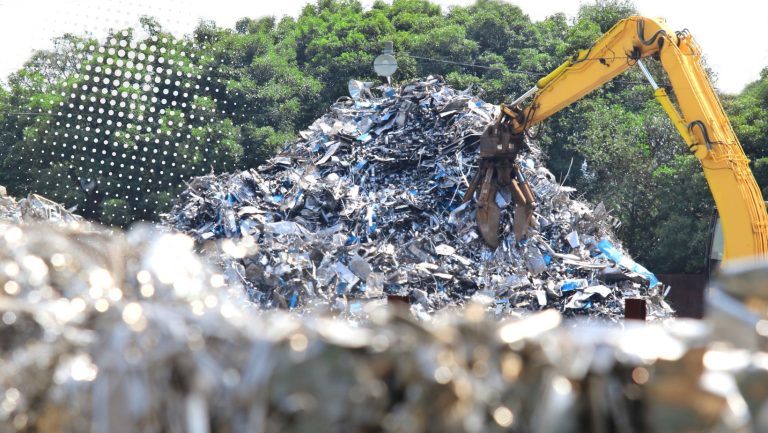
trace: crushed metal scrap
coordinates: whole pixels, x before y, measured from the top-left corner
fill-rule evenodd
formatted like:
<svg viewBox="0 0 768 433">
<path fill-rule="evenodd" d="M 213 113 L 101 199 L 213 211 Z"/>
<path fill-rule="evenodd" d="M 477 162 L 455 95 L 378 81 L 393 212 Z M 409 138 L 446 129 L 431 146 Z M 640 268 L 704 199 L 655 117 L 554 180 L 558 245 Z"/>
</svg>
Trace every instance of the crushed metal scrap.
<svg viewBox="0 0 768 433">
<path fill-rule="evenodd" d="M 292 144 L 258 170 L 193 178 L 164 222 L 202 242 L 217 239 L 244 239 L 236 246 L 223 247 L 220 258 L 233 280 L 242 280 L 251 299 L 263 307 L 294 308 L 328 306 L 344 314 L 359 315 L 367 304 L 388 295 L 407 297 L 415 313 L 424 316 L 448 306 L 461 305 L 471 299 L 484 303 L 500 317 L 553 307 L 568 316 L 581 315 L 617 319 L 623 316 L 623 298 L 646 298 L 651 317 L 664 318 L 673 313 L 663 299 L 665 289 L 650 272 L 630 259 L 612 234 L 612 219 L 602 203 L 595 206 L 568 197 L 574 189 L 560 185 L 541 162 L 537 148 L 529 143 L 529 152 L 520 156 L 519 165 L 539 204 L 533 223 L 524 239 L 515 239 L 510 191 L 500 191 L 494 199 L 501 210 L 500 247 L 489 249 L 477 232 L 474 203 L 461 200 L 477 167 L 478 139 L 499 112 L 496 106 L 482 102 L 469 91 L 455 91 L 439 78 L 432 77 L 396 88 L 380 87 L 381 97 L 366 99 L 361 91 L 337 101 Z"/>
<path fill-rule="evenodd" d="M 284 311 L 258 311 L 239 290 L 223 291 L 223 275 L 209 269 L 194 251 L 192 238 L 141 227 L 124 234 L 90 233 L 51 225 L 0 225 L 0 391 L 0 433 L 23 432 L 254 432 L 376 431 L 393 432 L 595 432 L 604 431 L 667 433 L 685 431 L 729 433 L 768 431 L 768 370 L 765 353 L 708 348 L 705 324 L 685 321 L 635 327 L 562 327 L 560 313 L 550 310 L 500 322 L 479 304 L 470 303 L 461 314 L 437 313 L 432 321 L 419 320 L 406 311 L 385 306 L 372 310 L 369 321 L 356 324 L 320 315 L 300 316 Z"/>
<path fill-rule="evenodd" d="M 81 217 L 69 211 L 62 205 L 36 194 L 29 194 L 25 199 L 17 200 L 13 197 L 9 196 L 5 187 L 0 186 L 0 221 L 10 222 L 18 224 L 38 222 L 42 221 L 61 224 L 84 224 L 85 222 Z"/>
</svg>

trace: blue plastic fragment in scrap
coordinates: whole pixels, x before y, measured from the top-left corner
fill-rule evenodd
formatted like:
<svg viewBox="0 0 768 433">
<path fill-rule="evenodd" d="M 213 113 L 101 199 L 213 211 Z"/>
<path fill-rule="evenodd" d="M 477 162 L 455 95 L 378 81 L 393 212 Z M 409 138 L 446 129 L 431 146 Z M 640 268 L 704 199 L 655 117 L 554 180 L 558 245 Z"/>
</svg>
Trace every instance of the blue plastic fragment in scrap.
<svg viewBox="0 0 768 433">
<path fill-rule="evenodd" d="M 294 206 L 298 205 L 302 196 L 304 192 L 303 188 L 301 191 L 300 189 L 294 201 Z"/>
<path fill-rule="evenodd" d="M 609 241 L 604 239 L 597 244 L 600 251 L 610 260 L 632 272 L 639 274 L 646 278 L 649 282 L 649 287 L 653 288 L 658 284 L 658 280 L 655 275 L 644 267 L 622 253 Z"/>
<path fill-rule="evenodd" d="M 565 280 L 560 287 L 561 292 L 567 292 L 575 290 L 584 287 L 586 284 L 586 280 L 582 279 L 578 279 L 574 280 Z"/>
<path fill-rule="evenodd" d="M 358 302 L 354 302 L 350 303 L 349 308 L 350 313 L 355 314 L 359 314 L 363 312 L 363 305 L 361 302 L 357 301 Z"/>
<path fill-rule="evenodd" d="M 298 292 L 296 291 L 294 291 L 290 301 L 290 309 L 294 309 L 297 303 L 298 297 Z"/>
<path fill-rule="evenodd" d="M 341 295 L 345 294 L 348 286 L 348 283 L 344 282 L 339 282 L 335 290 L 335 291 L 337 295 Z"/>
<path fill-rule="evenodd" d="M 366 160 L 362 160 L 356 164 L 352 170 L 354 172 L 362 170 L 367 164 L 369 162 Z"/>
<path fill-rule="evenodd" d="M 441 179 L 447 175 L 446 171 L 445 170 L 442 166 L 438 165 L 437 168 L 437 172 L 434 177 L 435 180 L 437 180 Z"/>
</svg>

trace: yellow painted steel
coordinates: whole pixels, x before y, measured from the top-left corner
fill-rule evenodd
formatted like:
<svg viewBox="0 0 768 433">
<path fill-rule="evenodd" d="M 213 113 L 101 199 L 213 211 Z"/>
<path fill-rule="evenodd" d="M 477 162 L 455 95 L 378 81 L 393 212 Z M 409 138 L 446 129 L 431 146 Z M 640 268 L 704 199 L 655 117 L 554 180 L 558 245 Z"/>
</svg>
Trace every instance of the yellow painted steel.
<svg viewBox="0 0 768 433">
<path fill-rule="evenodd" d="M 553 71 L 544 77 L 540 79 L 537 83 L 537 88 L 541 89 L 545 88 L 548 84 L 556 78 L 560 76 L 563 72 L 574 63 L 570 60 L 569 60 L 562 64 Z"/>
<path fill-rule="evenodd" d="M 717 96 L 701 64 L 701 50 L 689 33 L 670 30 L 664 20 L 635 16 L 620 21 L 597 41 L 589 50 L 582 51 L 539 81 L 532 102 L 522 109 L 522 114 L 515 114 L 513 107 L 503 107 L 503 112 L 509 114 L 515 129 L 520 132 L 546 119 L 612 79 L 634 65 L 636 60 L 653 56 L 658 59 L 667 74 L 679 108 L 679 113 L 662 88 L 655 95 L 696 157 L 700 160 L 704 173 L 720 214 L 725 240 L 724 261 L 748 257 L 766 257 L 768 253 L 768 217 L 761 192 L 748 165 L 748 161 Z"/>
<path fill-rule="evenodd" d="M 654 96 L 663 108 L 682 137 L 690 150 L 694 143 L 694 139 L 687 127 L 685 122 L 679 112 L 678 112 L 664 88 L 660 87 L 654 91 Z"/>
</svg>

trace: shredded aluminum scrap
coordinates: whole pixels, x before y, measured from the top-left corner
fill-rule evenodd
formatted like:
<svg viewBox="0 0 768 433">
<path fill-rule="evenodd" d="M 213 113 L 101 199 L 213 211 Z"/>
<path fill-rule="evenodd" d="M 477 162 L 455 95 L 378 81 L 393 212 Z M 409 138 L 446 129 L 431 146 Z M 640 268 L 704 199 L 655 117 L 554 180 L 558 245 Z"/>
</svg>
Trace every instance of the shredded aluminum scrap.
<svg viewBox="0 0 768 433">
<path fill-rule="evenodd" d="M 623 316 L 623 298 L 646 298 L 651 318 L 669 317 L 673 312 L 663 299 L 665 289 L 652 274 L 625 255 L 611 231 L 612 219 L 602 203 L 595 206 L 569 198 L 572 189 L 558 184 L 539 159 L 535 146 L 519 163 L 540 203 L 535 223 L 524 240 L 514 239 L 510 195 L 501 193 L 495 199 L 502 209 L 501 246 L 494 251 L 485 245 L 476 230 L 474 202 L 460 202 L 476 166 L 478 138 L 499 112 L 496 106 L 482 102 L 469 91 L 456 91 L 436 77 L 395 88 L 380 88 L 381 97 L 364 99 L 362 93 L 340 99 L 296 141 L 258 170 L 193 178 L 164 222 L 202 242 L 217 239 L 242 240 L 236 245 L 222 248 L 220 259 L 229 270 L 229 278 L 242 281 L 250 298 L 264 308 L 300 308 L 329 305 L 345 314 L 361 315 L 366 305 L 388 295 L 407 297 L 417 315 L 425 316 L 448 306 L 460 306 L 471 299 L 485 304 L 499 316 L 517 315 L 528 311 L 555 308 L 567 316 L 584 315 L 617 320 Z"/>
<path fill-rule="evenodd" d="M 141 227 L 124 235 L 87 232 L 50 225 L 0 225 L 0 433 L 109 432 L 368 432 L 632 432 L 669 433 L 685 431 L 720 433 L 763 432 L 768 430 L 768 357 L 767 353 L 709 349 L 704 324 L 680 320 L 669 324 L 619 327 L 562 327 L 560 312 L 548 311 L 500 322 L 479 304 L 471 303 L 459 314 L 439 313 L 430 321 L 419 320 L 406 311 L 384 306 L 371 310 L 369 321 L 357 324 L 321 315 L 302 316 L 280 310 L 260 311 L 238 290 L 223 290 L 224 276 L 210 269 L 193 250 L 192 238 Z"/>
<path fill-rule="evenodd" d="M 61 224 L 85 223 L 81 217 L 70 212 L 62 205 L 36 194 L 30 194 L 24 199 L 18 201 L 14 198 L 8 195 L 5 187 L 0 186 L 0 221 L 11 222 L 16 224 L 38 222 L 42 221 Z"/>
</svg>

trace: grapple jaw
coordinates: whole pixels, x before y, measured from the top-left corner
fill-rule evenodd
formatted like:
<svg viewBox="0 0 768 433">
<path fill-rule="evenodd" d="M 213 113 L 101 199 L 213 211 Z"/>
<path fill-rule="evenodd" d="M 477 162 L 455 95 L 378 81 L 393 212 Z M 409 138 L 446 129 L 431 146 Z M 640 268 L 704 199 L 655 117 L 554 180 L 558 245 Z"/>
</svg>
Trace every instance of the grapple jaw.
<svg viewBox="0 0 768 433">
<path fill-rule="evenodd" d="M 496 201 L 497 192 L 505 188 L 510 192 L 515 204 L 513 230 L 517 241 L 524 239 L 533 217 L 534 211 L 537 205 L 534 194 L 519 168 L 516 161 L 518 154 L 523 150 L 527 149 L 522 134 L 516 134 L 509 123 L 498 122 L 488 127 L 480 139 L 480 165 L 464 197 L 464 201 L 470 200 L 478 189 L 476 217 L 479 231 L 486 243 L 493 248 L 498 247 L 501 210 Z"/>
</svg>

